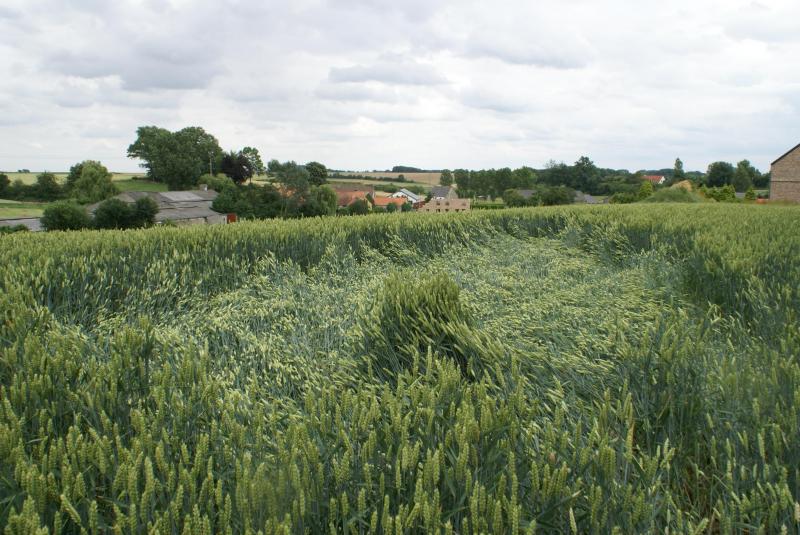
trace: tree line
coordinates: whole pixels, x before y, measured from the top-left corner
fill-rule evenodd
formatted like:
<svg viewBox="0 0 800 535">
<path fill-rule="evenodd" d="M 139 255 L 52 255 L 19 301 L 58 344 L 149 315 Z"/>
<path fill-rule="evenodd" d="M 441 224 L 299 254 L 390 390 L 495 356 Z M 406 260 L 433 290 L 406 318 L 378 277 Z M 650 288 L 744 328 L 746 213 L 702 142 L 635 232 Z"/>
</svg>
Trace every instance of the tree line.
<svg viewBox="0 0 800 535">
<path fill-rule="evenodd" d="M 698 186 L 702 185 L 710 188 L 732 186 L 735 192 L 745 192 L 750 188 L 766 188 L 769 183 L 769 173 L 762 173 L 746 159 L 735 165 L 727 162 L 715 162 L 709 165 L 705 173 L 695 171 L 685 172 L 680 158 L 676 159 L 673 168 L 632 172 L 624 169 L 599 168 L 588 156 L 582 156 L 572 165 L 550 161 L 542 170 L 529 167 L 474 170 L 460 169 L 442 171 L 440 182 L 444 186 L 456 185 L 460 196 L 493 198 L 510 197 L 519 203 L 519 197 L 508 192 L 524 190 L 533 190 L 532 196 L 540 201 L 547 198 L 556 203 L 558 198 L 567 196 L 567 190 L 578 191 L 594 195 L 637 197 L 645 175 L 660 175 L 665 177 L 666 186 L 688 179 Z M 551 188 L 563 188 L 558 191 Z"/>
</svg>

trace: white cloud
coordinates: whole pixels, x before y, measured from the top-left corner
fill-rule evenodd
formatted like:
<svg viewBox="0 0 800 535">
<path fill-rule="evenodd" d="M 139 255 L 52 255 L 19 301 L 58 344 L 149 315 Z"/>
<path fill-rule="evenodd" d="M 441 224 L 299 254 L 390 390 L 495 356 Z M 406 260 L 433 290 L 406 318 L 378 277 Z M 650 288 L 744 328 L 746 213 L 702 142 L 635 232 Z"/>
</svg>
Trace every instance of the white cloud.
<svg viewBox="0 0 800 535">
<path fill-rule="evenodd" d="M 65 169 L 82 158 L 100 158 L 119 171 L 137 167 L 124 156 L 138 125 L 156 124 L 172 129 L 199 124 L 218 137 L 226 149 L 254 144 L 269 158 L 322 161 L 335 168 L 384 168 L 400 163 L 431 167 L 539 166 L 550 159 L 573 161 L 585 153 L 602 166 L 635 168 L 668 166 L 680 155 L 689 168 L 704 168 L 711 160 L 748 158 L 764 170 L 772 159 L 800 140 L 800 70 L 791 69 L 800 50 L 800 35 L 796 30 L 800 7 L 796 0 L 686 0 L 632 4 L 625 0 L 501 1 L 490 4 L 477 0 L 300 0 L 293 2 L 242 0 L 105 0 L 5 0 L 0 11 L 0 168 Z"/>
</svg>

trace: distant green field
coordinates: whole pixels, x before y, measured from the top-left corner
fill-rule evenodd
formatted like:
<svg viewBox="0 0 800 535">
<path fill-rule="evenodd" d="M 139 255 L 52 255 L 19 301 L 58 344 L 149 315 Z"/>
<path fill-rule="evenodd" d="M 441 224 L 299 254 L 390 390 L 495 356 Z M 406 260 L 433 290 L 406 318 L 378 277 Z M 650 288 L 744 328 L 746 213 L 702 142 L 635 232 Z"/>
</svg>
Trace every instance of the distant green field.
<svg viewBox="0 0 800 535">
<path fill-rule="evenodd" d="M 117 179 L 115 175 L 115 184 L 121 192 L 134 191 L 163 192 L 169 190 L 166 184 L 143 180 L 125 179 Z"/>
<path fill-rule="evenodd" d="M 378 180 L 347 178 L 329 178 L 329 182 L 333 184 L 351 184 L 374 185 L 390 185 L 401 188 L 411 185 L 424 187 L 428 191 L 431 187 L 431 185 L 426 183 L 409 181 L 401 182 L 393 182 Z"/>
<path fill-rule="evenodd" d="M 0 200 L 0 218 L 6 219 L 9 218 L 36 217 L 40 217 L 48 203 L 35 203 Z"/>
<path fill-rule="evenodd" d="M 13 182 L 18 179 L 22 180 L 26 184 L 32 184 L 36 182 L 36 178 L 40 172 L 23 173 L 11 172 L 1 172 L 8 176 L 10 181 Z M 134 177 L 139 178 L 143 178 L 145 173 L 113 173 L 113 181 L 124 181 L 133 179 Z M 65 172 L 53 172 L 53 173 L 61 183 L 66 179 L 67 173 Z"/>
</svg>

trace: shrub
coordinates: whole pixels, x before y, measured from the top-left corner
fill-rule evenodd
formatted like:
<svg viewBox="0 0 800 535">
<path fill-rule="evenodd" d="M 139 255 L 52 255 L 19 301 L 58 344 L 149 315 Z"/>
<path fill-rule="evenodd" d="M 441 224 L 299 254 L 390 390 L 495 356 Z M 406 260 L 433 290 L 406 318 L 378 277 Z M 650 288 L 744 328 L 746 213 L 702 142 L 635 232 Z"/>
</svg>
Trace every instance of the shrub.
<svg viewBox="0 0 800 535">
<path fill-rule="evenodd" d="M 20 232 L 25 232 L 29 230 L 27 226 L 20 224 L 19 225 L 7 226 L 0 226 L 0 234 L 10 234 Z"/>
<path fill-rule="evenodd" d="M 131 227 L 134 217 L 134 210 L 128 203 L 116 198 L 112 198 L 106 200 L 99 204 L 94 213 L 94 227 L 102 229 L 125 229 Z"/>
<path fill-rule="evenodd" d="M 351 203 L 348 207 L 348 211 L 350 215 L 364 215 L 370 213 L 370 205 L 366 200 L 362 199 L 357 199 Z"/>
<path fill-rule="evenodd" d="M 148 196 L 137 199 L 133 206 L 133 210 L 131 224 L 132 227 L 147 227 L 152 226 L 155 222 L 155 218 L 160 209 L 154 200 Z"/>
<path fill-rule="evenodd" d="M 48 231 L 61 230 L 78 230 L 86 228 L 90 226 L 90 219 L 84 208 L 73 201 L 59 201 L 45 208 L 41 221 L 42 226 Z"/>
<path fill-rule="evenodd" d="M 232 179 L 231 179 L 226 175 L 221 173 L 216 175 L 206 174 L 201 176 L 199 180 L 199 184 L 206 184 L 210 189 L 221 193 L 224 189 L 234 187 L 235 185 Z"/>
<path fill-rule="evenodd" d="M 643 202 L 664 202 L 687 203 L 695 203 L 703 201 L 698 195 L 683 188 L 665 188 L 657 191 L 652 195 L 644 200 Z"/>
</svg>

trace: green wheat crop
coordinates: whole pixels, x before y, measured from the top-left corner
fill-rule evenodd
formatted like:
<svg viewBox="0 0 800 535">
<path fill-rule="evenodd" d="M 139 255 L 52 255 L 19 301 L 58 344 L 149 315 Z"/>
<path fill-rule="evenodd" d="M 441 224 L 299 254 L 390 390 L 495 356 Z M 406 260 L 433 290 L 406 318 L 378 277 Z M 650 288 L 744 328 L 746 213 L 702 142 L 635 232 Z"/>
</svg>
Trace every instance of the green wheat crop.
<svg viewBox="0 0 800 535">
<path fill-rule="evenodd" d="M 443 215 L 410 214 L 247 223 L 214 227 L 0 236 L 0 524 L 6 533 L 264 533 L 800 533 L 800 209 L 788 207 L 662 205 L 540 208 Z"/>
</svg>

